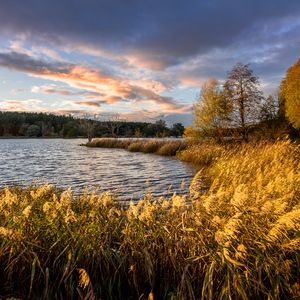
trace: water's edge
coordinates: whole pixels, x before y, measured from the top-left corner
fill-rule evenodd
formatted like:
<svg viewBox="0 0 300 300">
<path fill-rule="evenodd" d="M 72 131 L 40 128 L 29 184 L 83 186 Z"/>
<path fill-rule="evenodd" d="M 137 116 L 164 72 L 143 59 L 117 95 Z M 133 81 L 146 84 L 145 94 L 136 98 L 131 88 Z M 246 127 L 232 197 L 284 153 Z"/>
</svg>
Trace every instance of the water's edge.
<svg viewBox="0 0 300 300">
<path fill-rule="evenodd" d="M 151 193 L 155 196 L 168 196 L 174 192 L 181 193 L 187 193 L 191 181 L 197 170 L 195 166 L 180 161 L 176 159 L 155 155 L 139 153 L 133 153 L 119 149 L 88 148 L 78 146 L 87 140 L 74 139 L 0 139 L 0 187 L 15 185 L 27 186 L 34 182 L 38 184 L 49 183 L 63 189 L 70 187 L 76 192 L 80 192 L 86 188 L 90 191 L 95 189 L 99 192 L 112 191 L 122 200 L 138 200 L 146 193 Z M 181 184 L 184 180 L 185 185 Z"/>
</svg>

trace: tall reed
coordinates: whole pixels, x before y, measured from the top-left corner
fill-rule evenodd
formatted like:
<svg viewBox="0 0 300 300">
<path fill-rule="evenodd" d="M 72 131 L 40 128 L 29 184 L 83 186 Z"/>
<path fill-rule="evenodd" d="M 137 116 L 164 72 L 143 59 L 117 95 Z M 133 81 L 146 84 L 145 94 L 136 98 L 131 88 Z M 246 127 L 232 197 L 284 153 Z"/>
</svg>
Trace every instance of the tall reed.
<svg viewBox="0 0 300 300">
<path fill-rule="evenodd" d="M 300 147 L 285 141 L 272 144 L 247 145 L 229 149 L 211 146 L 210 150 L 215 149 L 215 153 L 207 153 L 210 158 L 198 160 L 210 163 L 206 171 L 211 181 L 211 186 L 206 192 L 192 199 L 182 195 L 174 195 L 169 199 L 163 198 L 155 199 L 149 194 L 136 204 L 132 203 L 124 208 L 110 193 L 98 194 L 84 192 L 79 196 L 74 196 L 71 190 L 61 192 L 49 185 L 20 188 L 6 188 L 0 191 L 0 269 L 0 297 L 15 297 L 35 299 L 74 299 L 78 298 L 99 299 L 145 299 L 149 298 L 160 299 L 299 299 L 300 295 L 300 173 Z"/>
<path fill-rule="evenodd" d="M 90 147 L 109 148 L 119 148 L 128 150 L 132 152 L 154 153 L 167 156 L 175 156 L 177 152 L 186 149 L 188 143 L 184 140 L 157 139 L 127 139 L 105 138 L 97 138 L 86 144 L 86 146 Z"/>
</svg>

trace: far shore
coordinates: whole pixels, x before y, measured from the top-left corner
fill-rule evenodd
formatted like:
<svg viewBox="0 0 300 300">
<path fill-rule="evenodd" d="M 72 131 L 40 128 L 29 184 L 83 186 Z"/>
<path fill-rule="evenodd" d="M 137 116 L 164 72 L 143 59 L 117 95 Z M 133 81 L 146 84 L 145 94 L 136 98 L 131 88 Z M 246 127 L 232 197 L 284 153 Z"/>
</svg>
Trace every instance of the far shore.
<svg viewBox="0 0 300 300">
<path fill-rule="evenodd" d="M 86 139 L 86 137 L 69 137 L 71 138 L 63 137 L 53 137 L 49 136 L 45 137 L 34 137 L 18 136 L 0 136 L 0 139 Z"/>
</svg>

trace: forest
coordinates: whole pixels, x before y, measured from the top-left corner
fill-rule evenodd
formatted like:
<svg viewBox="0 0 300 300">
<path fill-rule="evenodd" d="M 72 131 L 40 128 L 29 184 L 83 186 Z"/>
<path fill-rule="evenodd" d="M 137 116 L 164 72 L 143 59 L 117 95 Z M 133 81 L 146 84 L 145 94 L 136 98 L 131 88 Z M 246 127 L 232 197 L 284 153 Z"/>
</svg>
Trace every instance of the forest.
<svg viewBox="0 0 300 300">
<path fill-rule="evenodd" d="M 0 137 L 29 137 L 33 138 L 37 137 L 60 138 L 93 137 L 155 137 L 182 136 L 185 127 L 180 123 L 175 123 L 169 128 L 164 120 L 158 120 L 154 123 L 140 122 L 128 122 L 115 117 L 104 121 L 97 120 L 90 118 L 76 118 L 70 115 L 68 116 L 43 113 L 14 112 L 0 111 Z"/>
</svg>

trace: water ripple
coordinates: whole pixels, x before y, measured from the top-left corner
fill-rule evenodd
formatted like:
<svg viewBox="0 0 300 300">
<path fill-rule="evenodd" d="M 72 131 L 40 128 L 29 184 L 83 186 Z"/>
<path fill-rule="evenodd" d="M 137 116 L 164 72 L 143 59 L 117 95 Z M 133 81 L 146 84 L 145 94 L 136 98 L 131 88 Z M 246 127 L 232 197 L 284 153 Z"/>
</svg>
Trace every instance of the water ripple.
<svg viewBox="0 0 300 300">
<path fill-rule="evenodd" d="M 71 187 L 75 192 L 79 192 L 86 187 L 90 190 L 95 188 L 100 191 L 110 190 L 118 195 L 120 199 L 131 199 L 136 200 L 142 197 L 145 193 L 150 192 L 156 196 L 168 195 L 172 192 L 186 192 L 190 181 L 196 171 L 195 167 L 175 159 L 150 154 L 134 153 L 119 149 L 88 148 L 79 146 L 84 140 L 40 139 L 12 140 L 1 139 L 0 144 L 0 187 L 17 184 L 27 185 L 33 182 L 42 183 L 48 182 L 62 188 Z M 182 180 L 186 182 L 184 190 L 180 188 Z M 171 185 L 171 191 L 167 193 Z"/>
</svg>

